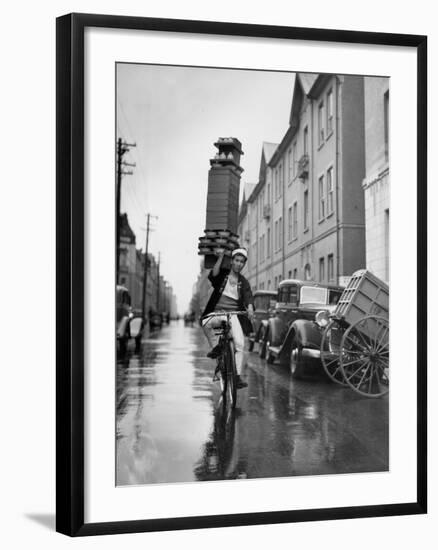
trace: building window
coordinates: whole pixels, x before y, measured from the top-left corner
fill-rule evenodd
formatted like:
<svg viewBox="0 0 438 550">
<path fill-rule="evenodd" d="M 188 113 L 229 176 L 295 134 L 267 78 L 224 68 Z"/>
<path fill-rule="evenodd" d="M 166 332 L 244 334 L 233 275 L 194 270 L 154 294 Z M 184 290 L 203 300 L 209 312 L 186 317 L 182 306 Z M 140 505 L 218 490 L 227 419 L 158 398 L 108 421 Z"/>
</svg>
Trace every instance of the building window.
<svg viewBox="0 0 438 550">
<path fill-rule="evenodd" d="M 293 168 L 292 169 L 292 173 L 293 177 L 295 177 L 297 172 L 297 146 L 296 141 L 293 145 L 292 150 L 292 164 Z"/>
<path fill-rule="evenodd" d="M 267 257 L 270 257 L 271 251 L 271 231 L 270 227 L 268 227 L 267 232 Z"/>
<path fill-rule="evenodd" d="M 289 185 L 292 181 L 293 175 L 293 169 L 292 153 L 292 149 L 289 149 L 288 152 L 288 183 Z"/>
<path fill-rule="evenodd" d="M 319 278 L 320 282 L 324 282 L 325 278 L 325 263 L 324 258 L 320 258 L 319 261 Z"/>
<path fill-rule="evenodd" d="M 274 280 L 274 288 L 277 288 L 277 277 L 275 277 Z"/>
<path fill-rule="evenodd" d="M 303 210 L 303 214 L 304 230 L 307 230 L 309 227 L 308 222 L 309 222 L 308 218 L 309 214 L 308 193 L 308 190 L 305 190 L 304 193 Z"/>
<path fill-rule="evenodd" d="M 329 282 L 334 280 L 334 263 L 333 254 L 329 254 L 328 257 L 328 278 Z"/>
<path fill-rule="evenodd" d="M 321 176 L 318 181 L 319 183 L 318 187 L 319 189 L 319 220 L 320 220 L 324 219 L 325 215 L 325 205 L 324 184 L 324 176 Z"/>
<path fill-rule="evenodd" d="M 268 280 L 267 287 L 268 291 L 270 289 L 271 285 L 271 280 Z"/>
<path fill-rule="evenodd" d="M 332 90 L 330 90 L 327 95 L 327 136 L 331 134 L 333 131 L 333 95 Z"/>
<path fill-rule="evenodd" d="M 279 244 L 278 248 L 279 250 L 282 249 L 283 245 L 283 221 L 281 216 L 279 219 Z"/>
<path fill-rule="evenodd" d="M 276 167 L 274 171 L 274 200 L 276 201 L 278 198 L 278 167 Z"/>
<path fill-rule="evenodd" d="M 293 224 L 292 235 L 293 239 L 297 238 L 298 234 L 298 225 L 297 206 L 297 202 L 294 202 L 293 207 Z"/>
<path fill-rule="evenodd" d="M 327 174 L 327 214 L 329 214 L 333 213 L 333 169 L 332 167 L 328 169 Z"/>
<path fill-rule="evenodd" d="M 280 164 L 279 167 L 279 195 L 277 196 L 281 197 L 282 196 L 284 180 L 284 168 L 282 164 Z"/>
<path fill-rule="evenodd" d="M 321 145 L 324 141 L 325 136 L 324 131 L 324 104 L 322 101 L 319 105 L 318 110 L 318 143 Z"/>
<path fill-rule="evenodd" d="M 293 271 L 293 278 L 296 279 L 297 277 L 297 269 L 296 267 Z"/>
<path fill-rule="evenodd" d="M 311 268 L 310 264 L 306 264 L 304 270 L 304 277 L 306 281 L 312 280 L 311 279 L 312 275 L 311 274 Z"/>
<path fill-rule="evenodd" d="M 389 89 L 384 95 L 384 134 L 385 156 L 385 160 L 388 161 L 389 157 Z"/>
<path fill-rule="evenodd" d="M 271 185 L 272 184 L 268 183 L 267 190 L 267 204 L 270 204 L 271 202 Z"/>
<path fill-rule="evenodd" d="M 289 207 L 288 210 L 288 241 L 291 241 L 292 239 L 292 230 L 293 226 L 292 213 L 292 207 Z"/>
<path fill-rule="evenodd" d="M 307 125 L 304 129 L 303 136 L 303 152 L 305 155 L 308 154 L 308 128 Z"/>
</svg>

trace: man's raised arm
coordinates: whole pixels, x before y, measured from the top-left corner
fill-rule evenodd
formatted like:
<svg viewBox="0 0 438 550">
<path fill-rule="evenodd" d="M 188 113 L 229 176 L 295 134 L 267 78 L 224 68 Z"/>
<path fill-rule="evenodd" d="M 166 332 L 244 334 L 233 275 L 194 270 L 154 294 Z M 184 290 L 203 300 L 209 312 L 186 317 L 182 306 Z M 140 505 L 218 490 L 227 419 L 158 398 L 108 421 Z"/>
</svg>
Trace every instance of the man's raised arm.
<svg viewBox="0 0 438 550">
<path fill-rule="evenodd" d="M 219 275 L 220 269 L 224 255 L 224 252 L 223 252 L 219 254 L 218 253 L 218 258 L 212 270 L 212 275 L 213 277 L 217 277 Z"/>
</svg>

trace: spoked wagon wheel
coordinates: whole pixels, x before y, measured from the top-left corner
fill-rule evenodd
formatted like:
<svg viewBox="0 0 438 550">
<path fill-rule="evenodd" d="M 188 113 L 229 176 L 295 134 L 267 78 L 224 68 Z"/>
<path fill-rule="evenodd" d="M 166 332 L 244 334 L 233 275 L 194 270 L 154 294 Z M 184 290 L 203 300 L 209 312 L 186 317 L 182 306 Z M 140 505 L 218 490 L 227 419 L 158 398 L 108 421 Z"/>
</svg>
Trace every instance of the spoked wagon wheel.
<svg viewBox="0 0 438 550">
<path fill-rule="evenodd" d="M 331 380 L 339 384 L 346 386 L 340 363 L 341 347 L 341 343 L 344 332 L 344 330 L 336 319 L 332 319 L 327 326 L 324 331 L 321 341 L 320 354 L 321 352 L 321 362 L 326 373 Z"/>
<path fill-rule="evenodd" d="M 348 385 L 359 394 L 368 397 L 381 397 L 389 392 L 389 323 L 386 318 L 374 315 L 370 315 L 361 319 L 349 327 L 342 338 L 341 370 Z"/>
</svg>

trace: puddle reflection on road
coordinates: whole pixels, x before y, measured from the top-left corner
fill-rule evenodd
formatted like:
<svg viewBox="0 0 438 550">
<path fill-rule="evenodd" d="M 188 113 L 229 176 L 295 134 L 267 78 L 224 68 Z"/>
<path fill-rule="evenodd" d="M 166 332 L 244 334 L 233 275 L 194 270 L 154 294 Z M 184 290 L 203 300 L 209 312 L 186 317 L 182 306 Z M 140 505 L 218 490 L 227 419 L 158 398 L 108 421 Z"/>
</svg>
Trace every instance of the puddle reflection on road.
<svg viewBox="0 0 438 550">
<path fill-rule="evenodd" d="M 185 327 L 182 322 L 171 324 L 145 340 L 140 354 L 130 354 L 117 362 L 117 485 L 235 479 L 388 470 L 387 400 L 362 400 L 355 398 L 350 390 L 323 383 L 296 383 L 284 368 L 267 365 L 252 352 L 246 374 L 249 388 L 239 391 L 237 409 L 233 411 L 221 401 L 218 384 L 212 382 L 214 363 L 205 357 L 206 347 L 203 335 L 198 328 Z M 373 401 L 374 408 L 369 408 L 369 401 Z"/>
</svg>

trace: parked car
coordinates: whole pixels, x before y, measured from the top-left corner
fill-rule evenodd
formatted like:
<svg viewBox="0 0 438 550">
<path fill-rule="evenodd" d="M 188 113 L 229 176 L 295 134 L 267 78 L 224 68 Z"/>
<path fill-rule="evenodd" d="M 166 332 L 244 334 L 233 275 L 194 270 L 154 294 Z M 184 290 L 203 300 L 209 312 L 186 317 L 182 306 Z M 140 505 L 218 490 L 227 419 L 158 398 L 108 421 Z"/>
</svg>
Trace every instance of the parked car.
<svg viewBox="0 0 438 550">
<path fill-rule="evenodd" d="M 186 312 L 184 315 L 184 324 L 187 325 L 193 326 L 193 324 L 195 320 L 195 312 L 193 311 L 189 311 L 191 312 Z"/>
<path fill-rule="evenodd" d="M 269 313 L 275 306 L 277 295 L 277 291 L 273 290 L 259 290 L 254 292 L 253 296 L 254 298 L 254 316 L 252 321 L 253 331 L 249 336 L 249 351 L 254 350 L 254 344 L 263 341 L 269 315 Z"/>
<path fill-rule="evenodd" d="M 264 354 L 268 363 L 272 363 L 278 359 L 281 363 L 290 365 L 292 375 L 297 378 L 304 374 L 304 359 L 303 350 L 310 341 L 318 335 L 320 340 L 320 328 L 315 321 L 315 317 L 318 312 L 325 310 L 329 312 L 334 310 L 343 290 L 341 286 L 326 285 L 305 281 L 289 279 L 281 282 L 279 286 L 277 302 L 273 314 L 269 319 L 264 342 L 265 349 Z M 313 353 L 309 352 L 309 360 Z M 319 350 L 319 344 L 314 348 Z"/>
<path fill-rule="evenodd" d="M 149 325 L 151 330 L 158 329 L 162 328 L 163 320 L 163 316 L 161 312 L 157 312 L 152 310 L 150 310 L 149 315 Z"/>
<path fill-rule="evenodd" d="M 140 348 L 144 325 L 143 317 L 134 315 L 131 305 L 131 297 L 127 288 L 117 284 L 116 291 L 116 322 L 118 349 L 123 354 L 126 352 L 127 346 L 130 339 L 134 339 L 136 350 Z"/>
</svg>

